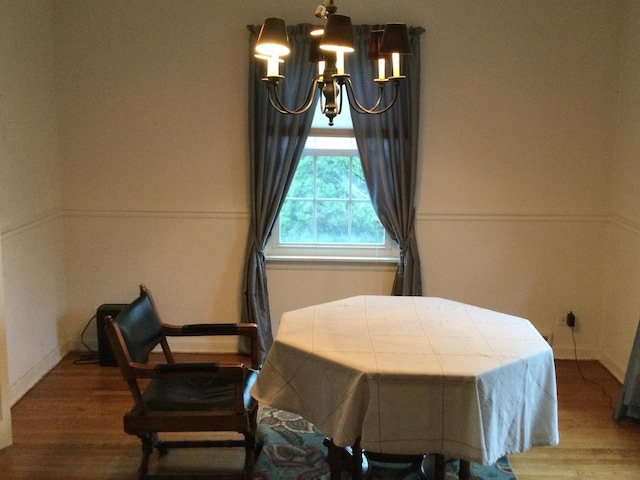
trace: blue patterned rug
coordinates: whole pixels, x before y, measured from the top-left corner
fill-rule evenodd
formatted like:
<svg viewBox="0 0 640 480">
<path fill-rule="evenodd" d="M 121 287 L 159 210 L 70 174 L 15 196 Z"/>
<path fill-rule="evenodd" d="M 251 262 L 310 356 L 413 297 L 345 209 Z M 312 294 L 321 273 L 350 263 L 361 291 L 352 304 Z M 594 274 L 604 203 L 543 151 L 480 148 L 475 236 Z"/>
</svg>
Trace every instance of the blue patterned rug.
<svg viewBox="0 0 640 480">
<path fill-rule="evenodd" d="M 255 467 L 255 480 L 329 480 L 330 476 L 326 447 L 323 446 L 324 435 L 311 424 L 298 415 L 277 409 L 264 408 L 260 415 L 258 431 L 258 441 L 262 443 L 263 447 Z M 422 478 L 414 467 L 410 465 L 386 464 L 375 462 L 370 462 L 367 480 L 417 480 Z M 507 457 L 503 457 L 494 466 L 484 466 L 471 463 L 471 479 L 476 480 L 518 480 L 512 470 Z M 458 461 L 449 461 L 446 465 L 446 480 L 458 480 Z M 426 461 L 426 474 L 429 479 L 433 479 L 433 465 Z M 343 472 L 343 480 L 348 480 L 350 475 Z"/>
</svg>

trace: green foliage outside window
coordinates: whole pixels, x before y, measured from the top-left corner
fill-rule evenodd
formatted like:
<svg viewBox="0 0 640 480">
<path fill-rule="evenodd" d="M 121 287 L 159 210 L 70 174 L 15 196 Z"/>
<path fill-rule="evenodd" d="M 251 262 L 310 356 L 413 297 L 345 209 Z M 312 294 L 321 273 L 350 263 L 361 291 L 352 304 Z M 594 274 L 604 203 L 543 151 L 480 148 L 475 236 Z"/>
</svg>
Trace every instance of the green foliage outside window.
<svg viewBox="0 0 640 480">
<path fill-rule="evenodd" d="M 363 245 L 383 245 L 385 240 L 384 230 L 374 211 L 364 177 L 359 156 L 341 155 L 305 155 L 300 161 L 286 200 L 280 213 L 280 242 L 296 244 Z"/>
</svg>

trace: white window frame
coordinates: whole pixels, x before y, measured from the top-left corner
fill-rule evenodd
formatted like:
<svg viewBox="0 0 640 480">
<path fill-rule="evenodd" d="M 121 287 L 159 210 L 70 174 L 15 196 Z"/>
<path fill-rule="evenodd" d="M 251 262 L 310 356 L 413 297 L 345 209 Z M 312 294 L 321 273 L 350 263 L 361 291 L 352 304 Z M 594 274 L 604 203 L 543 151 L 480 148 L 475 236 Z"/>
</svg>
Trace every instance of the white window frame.
<svg viewBox="0 0 640 480">
<path fill-rule="evenodd" d="M 279 217 L 277 218 L 271 237 L 268 242 L 265 253 L 267 260 L 288 261 L 327 261 L 397 263 L 399 256 L 399 249 L 397 243 L 393 241 L 385 231 L 385 241 L 383 245 L 320 244 L 312 245 L 308 244 L 284 243 L 280 242 Z M 320 137 L 325 136 L 354 138 L 354 130 L 347 128 L 336 128 L 311 128 L 310 137 Z M 322 150 L 323 155 L 344 155 L 359 156 L 357 149 L 346 150 L 341 147 L 334 150 Z M 312 147 L 302 152 L 302 157 L 308 154 L 315 155 L 318 151 Z"/>
</svg>

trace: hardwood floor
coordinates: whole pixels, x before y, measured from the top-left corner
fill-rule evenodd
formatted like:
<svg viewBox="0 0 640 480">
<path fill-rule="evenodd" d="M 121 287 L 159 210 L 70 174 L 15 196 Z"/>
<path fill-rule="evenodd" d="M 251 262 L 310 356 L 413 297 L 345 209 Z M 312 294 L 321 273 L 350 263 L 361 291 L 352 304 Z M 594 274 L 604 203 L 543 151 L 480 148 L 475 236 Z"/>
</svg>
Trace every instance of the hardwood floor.
<svg viewBox="0 0 640 480">
<path fill-rule="evenodd" d="M 519 480 L 557 479 L 604 480 L 623 480 L 640 479 L 640 424 L 631 422 L 615 422 L 612 417 L 621 389 L 620 383 L 597 361 L 577 362 L 567 360 L 556 362 L 558 393 L 560 442 L 558 446 L 534 448 L 523 454 L 509 456 Z"/>
<path fill-rule="evenodd" d="M 0 478 L 4 480 L 88 480 L 135 480 L 139 457 L 139 441 L 122 432 L 121 414 L 131 406 L 131 399 L 117 368 L 101 367 L 96 364 L 76 364 L 80 354 L 70 354 L 12 408 L 14 445 L 0 452 Z M 640 479 L 640 424 L 628 422 L 615 423 L 611 418 L 622 386 L 599 363 L 591 361 L 577 363 L 572 361 L 558 361 L 556 365 L 559 401 L 560 443 L 557 447 L 539 447 L 510 458 L 519 480 L 560 479 L 614 479 L 619 480 Z"/>
</svg>

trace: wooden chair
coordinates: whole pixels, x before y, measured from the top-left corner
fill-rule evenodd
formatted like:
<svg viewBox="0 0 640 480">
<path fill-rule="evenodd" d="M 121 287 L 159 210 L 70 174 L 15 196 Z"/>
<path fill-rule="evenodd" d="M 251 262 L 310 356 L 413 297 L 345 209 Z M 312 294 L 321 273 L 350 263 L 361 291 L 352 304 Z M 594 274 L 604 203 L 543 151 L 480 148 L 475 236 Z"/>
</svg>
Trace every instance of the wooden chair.
<svg viewBox="0 0 640 480">
<path fill-rule="evenodd" d="M 133 395 L 134 403 L 133 409 L 123 415 L 124 432 L 138 436 L 142 442 L 142 457 L 139 469 L 139 479 L 149 478 L 149 460 L 155 448 L 162 456 L 171 448 L 202 447 L 244 447 L 245 455 L 243 477 L 247 480 L 253 478 L 253 468 L 256 452 L 257 403 L 249 393 L 260 369 L 257 345 L 257 324 L 196 324 L 180 326 L 164 324 L 160 320 L 151 295 L 145 286 L 141 284 L 139 297 L 114 318 L 105 317 L 105 329 L 119 367 Z M 176 363 L 167 340 L 168 336 L 230 335 L 247 337 L 251 346 L 250 365 L 239 363 Z M 198 440 L 160 441 L 157 432 L 238 432 L 243 435 L 229 440 Z M 162 363 L 149 362 L 150 353 L 159 344 L 165 357 Z"/>
</svg>

